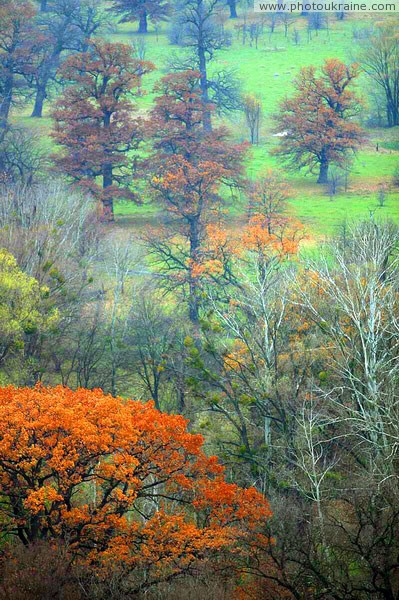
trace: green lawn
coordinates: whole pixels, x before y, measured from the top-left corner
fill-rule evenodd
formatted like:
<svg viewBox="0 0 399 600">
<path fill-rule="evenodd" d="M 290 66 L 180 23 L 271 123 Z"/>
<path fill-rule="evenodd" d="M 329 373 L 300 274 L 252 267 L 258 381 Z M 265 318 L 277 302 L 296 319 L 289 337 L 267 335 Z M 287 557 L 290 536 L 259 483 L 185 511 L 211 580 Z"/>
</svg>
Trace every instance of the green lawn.
<svg viewBox="0 0 399 600">
<path fill-rule="evenodd" d="M 256 177 L 263 170 L 277 167 L 276 159 L 270 156 L 270 150 L 277 143 L 272 134 L 273 115 L 281 98 L 292 91 L 292 81 L 301 67 L 309 64 L 320 65 L 326 58 L 335 57 L 348 61 L 352 58 L 353 38 L 353 29 L 367 24 L 370 15 L 362 15 L 360 24 L 358 16 L 351 16 L 343 21 L 337 21 L 331 14 L 328 32 L 324 30 L 308 39 L 304 19 L 299 19 L 292 25 L 286 39 L 282 28 L 270 36 L 266 33 L 260 41 L 258 49 L 243 44 L 237 35 L 237 21 L 228 21 L 224 26 L 232 31 L 233 39 L 231 47 L 218 52 L 210 70 L 222 67 L 234 68 L 242 83 L 243 90 L 258 96 L 262 100 L 264 116 L 261 131 L 261 144 L 251 149 L 251 156 L 248 160 L 248 178 Z M 367 131 L 367 141 L 354 160 L 347 193 L 339 193 L 331 202 L 325 189 L 317 185 L 315 176 L 302 173 L 284 173 L 295 190 L 295 198 L 290 202 L 298 218 L 304 222 L 315 238 L 330 233 L 345 218 L 367 217 L 372 214 L 399 220 L 399 192 L 393 188 L 391 181 L 394 168 L 399 162 L 399 130 L 375 129 Z M 183 49 L 170 45 L 167 34 L 167 24 L 163 24 L 161 33 L 150 32 L 146 37 L 146 58 L 155 64 L 156 70 L 146 77 L 144 84 L 145 94 L 139 101 L 140 108 L 146 110 L 151 108 L 154 96 L 152 89 L 157 80 L 166 73 L 167 60 L 171 53 L 183 53 Z M 117 202 L 116 215 L 124 225 L 138 229 L 157 220 L 157 207 L 151 204 L 144 195 L 141 207 L 127 202 Z M 36 131 L 46 149 L 56 151 L 55 146 L 48 134 L 51 123 L 48 105 L 43 119 L 29 119 L 31 107 L 27 106 L 14 116 L 15 120 Z M 248 135 L 242 113 L 236 113 L 227 121 L 235 141 L 244 141 Z M 112 41 L 133 42 L 137 37 L 135 23 L 119 25 L 111 36 Z M 236 219 L 244 211 L 246 200 L 242 197 L 230 207 L 231 215 Z M 378 207 L 377 192 L 380 184 L 389 184 L 384 208 Z M 293 27 L 299 29 L 300 43 L 296 46 L 292 39 Z M 360 79 L 358 90 L 360 94 L 364 87 L 364 81 Z M 378 141 L 380 152 L 375 150 Z"/>
<path fill-rule="evenodd" d="M 251 179 L 264 170 L 278 167 L 276 160 L 269 152 L 276 142 L 272 135 L 272 115 L 275 111 L 281 98 L 290 93 L 292 81 L 302 66 L 311 64 L 320 65 L 326 58 L 335 57 L 350 61 L 353 42 L 352 31 L 360 24 L 352 18 L 337 22 L 332 15 L 329 31 L 322 31 L 308 40 L 303 19 L 293 25 L 287 39 L 282 31 L 276 31 L 270 40 L 268 35 L 263 36 L 258 48 L 243 45 L 237 34 L 232 21 L 227 24 L 233 31 L 233 42 L 231 47 L 219 52 L 212 68 L 234 67 L 242 82 L 244 91 L 255 94 L 261 98 L 264 111 L 260 145 L 251 149 L 251 157 L 248 163 L 248 175 Z M 399 194 L 390 189 L 383 208 L 378 207 L 377 195 L 378 185 L 390 181 L 395 165 L 399 162 L 398 131 L 388 130 L 369 130 L 367 143 L 354 160 L 347 193 L 338 193 L 331 202 L 325 189 L 317 185 L 314 176 L 303 173 L 285 173 L 297 195 L 291 204 L 297 216 L 316 237 L 332 233 L 344 219 L 367 218 L 372 214 L 399 221 Z M 150 33 L 147 39 L 146 59 L 153 61 L 157 69 L 147 80 L 147 94 L 141 101 L 143 106 L 150 107 L 153 96 L 150 90 L 154 82 L 164 74 L 167 58 L 171 52 L 184 52 L 179 48 L 170 45 L 167 36 Z M 117 205 L 116 213 L 126 221 L 131 220 L 132 226 L 142 227 L 146 217 L 150 223 L 157 219 L 157 208 L 147 202 L 140 207 L 125 203 Z M 242 115 L 232 115 L 229 125 L 237 142 L 248 138 Z M 132 25 L 124 24 L 113 38 L 126 42 L 136 38 Z M 243 213 L 246 202 L 243 198 L 232 205 L 229 212 L 235 217 Z M 296 46 L 291 39 L 293 27 L 300 31 L 300 43 Z M 364 84 L 361 80 L 358 87 L 360 94 Z M 375 150 L 377 141 L 381 151 Z"/>
</svg>

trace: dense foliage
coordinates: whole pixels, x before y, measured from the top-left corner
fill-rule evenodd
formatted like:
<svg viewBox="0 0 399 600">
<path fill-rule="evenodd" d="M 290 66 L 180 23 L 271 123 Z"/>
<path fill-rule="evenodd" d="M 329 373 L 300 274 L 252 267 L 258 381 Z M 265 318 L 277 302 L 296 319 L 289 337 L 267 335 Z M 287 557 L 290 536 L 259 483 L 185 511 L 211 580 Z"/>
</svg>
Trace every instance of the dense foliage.
<svg viewBox="0 0 399 600">
<path fill-rule="evenodd" d="M 77 390 L 73 392 L 66 388 L 39 388 L 3 388 L 0 393 L 0 473 L 2 536 L 14 534 L 26 545 L 45 539 L 63 539 L 77 560 L 96 567 L 101 577 L 112 576 L 112 570 L 120 568 L 126 572 L 126 586 L 144 590 L 154 583 L 189 570 L 205 555 L 213 556 L 224 549 L 238 547 L 245 553 L 270 513 L 267 502 L 255 488 L 244 490 L 225 482 L 222 468 L 213 457 L 207 458 L 202 451 L 202 437 L 187 432 L 184 417 L 163 415 L 148 404 L 106 396 L 100 391 Z"/>
</svg>

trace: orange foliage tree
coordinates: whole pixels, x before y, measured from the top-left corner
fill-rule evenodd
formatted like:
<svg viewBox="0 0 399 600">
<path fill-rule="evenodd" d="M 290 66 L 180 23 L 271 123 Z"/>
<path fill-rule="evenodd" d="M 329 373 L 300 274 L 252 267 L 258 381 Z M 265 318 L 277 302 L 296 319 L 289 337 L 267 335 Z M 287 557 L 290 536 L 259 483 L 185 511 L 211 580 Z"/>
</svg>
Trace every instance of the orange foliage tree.
<svg viewBox="0 0 399 600">
<path fill-rule="evenodd" d="M 59 77 L 71 84 L 57 102 L 52 115 L 56 122 L 53 137 L 64 149 L 63 153 L 55 155 L 54 159 L 58 166 L 76 182 L 83 186 L 101 200 L 104 220 L 113 220 L 113 199 L 118 197 L 133 199 L 134 195 L 129 187 L 134 173 L 134 160 L 133 151 L 137 149 L 143 138 L 142 120 L 133 118 L 131 114 L 134 107 L 131 99 L 139 93 L 142 76 L 153 69 L 153 64 L 132 58 L 130 45 L 97 40 L 89 44 L 89 51 L 73 55 L 66 60 L 59 72 Z M 97 178 L 102 178 L 102 186 L 97 182 Z"/>
<path fill-rule="evenodd" d="M 206 242 L 208 225 L 223 218 L 221 211 L 223 203 L 221 185 L 236 187 L 242 180 L 242 166 L 246 145 L 235 145 L 230 142 L 225 127 L 205 132 L 202 125 L 204 108 L 201 95 L 200 76 L 195 70 L 165 76 L 155 90 L 162 94 L 156 99 L 156 105 L 151 114 L 151 131 L 154 149 L 149 166 L 152 187 L 158 200 L 168 215 L 169 226 L 165 236 L 156 240 L 151 236 L 150 245 L 160 261 L 160 268 L 165 268 L 170 282 L 172 274 L 174 283 L 188 287 L 190 319 L 194 322 L 198 322 L 198 289 L 197 266 L 201 263 L 204 246 Z"/>
<path fill-rule="evenodd" d="M 294 191 L 287 183 L 280 172 L 269 170 L 248 185 L 247 194 L 249 199 L 247 220 L 237 228 L 226 228 L 222 220 L 208 224 L 201 253 L 201 259 L 192 266 L 192 273 L 200 283 L 203 294 L 210 296 L 214 300 L 218 297 L 226 299 L 231 293 L 235 298 L 239 289 L 242 293 L 242 284 L 250 272 L 257 278 L 263 279 L 270 270 L 278 270 L 287 259 L 291 259 L 298 254 L 300 244 L 307 236 L 303 225 L 291 212 L 287 201 L 294 196 Z M 222 290 L 219 295 L 217 290 Z M 227 290 L 231 286 L 231 292 Z"/>
<path fill-rule="evenodd" d="M 350 88 L 360 72 L 356 65 L 348 66 L 336 59 L 330 59 L 325 61 L 321 71 L 321 75 L 317 76 L 315 67 L 311 66 L 303 68 L 294 83 L 295 93 L 292 97 L 283 101 L 276 119 L 278 131 L 286 131 L 287 135 L 281 137 L 279 145 L 274 152 L 281 157 L 283 163 L 292 170 L 306 168 L 311 172 L 319 170 L 318 183 L 326 183 L 328 179 L 328 169 L 331 164 L 344 165 L 350 154 L 355 152 L 362 140 L 361 129 L 350 119 L 358 113 L 361 106 L 359 99 Z"/>
<path fill-rule="evenodd" d="M 0 389 L 0 504 L 2 536 L 15 535 L 26 546 L 39 540 L 66 540 L 75 559 L 105 577 L 115 569 L 123 569 L 127 573 L 144 572 L 141 588 L 188 571 L 201 560 L 231 548 L 240 553 L 255 540 L 270 515 L 269 504 L 255 488 L 243 489 L 225 481 L 222 467 L 215 457 L 207 457 L 202 450 L 203 436 L 188 433 L 186 420 L 180 416 L 161 414 L 153 405 L 109 396 L 98 390 L 35 387 L 17 389 L 12 386 Z"/>
<path fill-rule="evenodd" d="M 267 261 L 273 256 L 284 259 L 294 255 L 298 252 L 299 244 L 305 236 L 303 225 L 289 213 L 288 200 L 294 196 L 294 191 L 283 178 L 281 173 L 270 170 L 259 177 L 249 188 L 248 222 L 243 230 L 241 239 L 243 248 L 248 251 L 256 251 L 262 262 Z"/>
</svg>

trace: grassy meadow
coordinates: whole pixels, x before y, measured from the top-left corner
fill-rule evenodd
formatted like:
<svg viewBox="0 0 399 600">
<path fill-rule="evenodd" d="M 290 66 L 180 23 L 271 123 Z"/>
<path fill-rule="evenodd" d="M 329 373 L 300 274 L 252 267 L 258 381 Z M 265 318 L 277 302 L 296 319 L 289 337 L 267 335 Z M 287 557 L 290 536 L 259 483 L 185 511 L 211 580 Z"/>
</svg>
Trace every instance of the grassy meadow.
<svg viewBox="0 0 399 600">
<path fill-rule="evenodd" d="M 277 141 L 273 136 L 273 115 L 280 100 L 291 92 L 293 79 L 301 67 L 312 64 L 321 65 L 326 58 L 336 57 L 348 62 L 353 56 L 353 33 L 355 29 L 367 26 L 369 17 L 353 15 L 343 21 L 337 21 L 331 14 L 329 29 L 313 33 L 309 40 L 304 21 L 300 19 L 290 26 L 286 39 L 282 25 L 270 36 L 267 32 L 259 41 L 258 48 L 251 46 L 248 39 L 244 46 L 237 22 L 229 21 L 224 26 L 232 30 L 232 46 L 219 52 L 212 64 L 211 70 L 221 66 L 235 69 L 245 93 L 254 94 L 261 99 L 264 113 L 261 132 L 260 145 L 251 148 L 247 174 L 252 179 L 264 170 L 278 167 L 276 160 L 269 152 Z M 389 184 L 395 166 L 399 161 L 399 130 L 371 129 L 366 132 L 367 141 L 354 160 L 346 192 L 338 194 L 331 201 L 324 187 L 317 184 L 314 176 L 303 173 L 287 173 L 287 177 L 295 191 L 296 197 L 291 201 L 293 212 L 307 227 L 310 236 L 317 237 L 331 234 L 343 220 L 368 217 L 371 213 L 386 219 L 399 220 L 399 195 Z M 150 108 L 152 99 L 151 84 L 166 71 L 167 60 L 171 53 L 182 52 L 179 48 L 170 44 L 166 31 L 160 34 L 149 33 L 147 44 L 146 59 L 151 60 L 158 69 L 147 78 L 147 94 L 143 99 L 143 105 Z M 120 203 L 115 211 L 120 217 L 138 225 L 147 219 L 156 219 L 156 207 L 146 205 L 137 207 L 127 203 Z M 228 124 L 237 140 L 242 141 L 249 138 L 243 115 L 235 113 Z M 133 25 L 125 24 L 119 27 L 112 39 L 131 43 L 136 37 Z M 245 211 L 246 199 L 242 198 L 229 207 L 232 216 L 237 217 Z M 376 198 L 379 186 L 387 183 L 389 188 L 384 206 L 380 207 Z M 298 28 L 300 40 L 297 46 L 292 39 L 292 30 Z M 365 82 L 361 79 L 357 91 L 362 94 Z M 376 152 L 377 142 L 380 148 Z"/>
<path fill-rule="evenodd" d="M 321 65 L 325 59 L 335 57 L 348 62 L 354 58 L 354 31 L 367 26 L 375 16 L 350 14 L 341 22 L 330 14 L 328 28 L 308 35 L 305 20 L 300 18 L 290 26 L 286 38 L 283 26 L 279 25 L 271 36 L 267 30 L 259 39 L 258 48 L 251 44 L 248 35 L 244 46 L 240 26 L 244 19 L 226 20 L 223 26 L 232 33 L 232 46 L 219 51 L 209 67 L 210 73 L 221 67 L 233 68 L 241 82 L 243 92 L 256 95 L 262 101 L 263 115 L 259 145 L 252 146 L 249 151 L 247 174 L 249 178 L 254 178 L 263 171 L 278 167 L 277 160 L 269 153 L 278 140 L 273 135 L 273 116 L 281 99 L 292 92 L 292 81 L 302 67 L 308 65 Z M 370 216 L 399 221 L 399 194 L 392 184 L 392 174 L 399 161 L 399 129 L 365 128 L 365 142 L 353 161 L 345 191 L 330 197 L 325 187 L 317 184 L 315 175 L 300 172 L 284 174 L 296 193 L 290 203 L 294 214 L 306 227 L 310 238 L 315 240 L 332 234 L 345 219 L 366 218 Z M 181 54 L 187 51 L 170 43 L 167 24 L 163 24 L 158 32 L 151 30 L 145 37 L 145 59 L 154 63 L 156 70 L 146 77 L 143 86 L 145 93 L 139 102 L 139 108 L 144 113 L 151 109 L 154 96 L 153 87 L 157 80 L 168 72 L 168 60 L 175 54 Z M 118 221 L 125 229 L 139 230 L 149 224 L 156 222 L 158 210 L 143 192 L 142 205 L 121 201 L 116 204 L 115 212 Z M 57 151 L 48 133 L 51 126 L 48 103 L 43 119 L 29 118 L 31 107 L 27 106 L 14 114 L 14 120 L 35 131 L 46 150 Z M 136 32 L 137 23 L 119 24 L 115 21 L 108 36 L 113 42 L 134 43 L 139 37 Z M 235 112 L 225 119 L 235 141 L 248 140 L 248 131 L 243 113 Z M 233 224 L 245 214 L 246 199 L 238 197 L 232 202 L 226 199 Z M 360 77 L 357 91 L 367 105 L 365 77 Z M 377 196 L 381 184 L 386 189 L 384 205 L 380 207 Z M 293 41 L 294 28 L 298 31 L 300 41 Z"/>
</svg>

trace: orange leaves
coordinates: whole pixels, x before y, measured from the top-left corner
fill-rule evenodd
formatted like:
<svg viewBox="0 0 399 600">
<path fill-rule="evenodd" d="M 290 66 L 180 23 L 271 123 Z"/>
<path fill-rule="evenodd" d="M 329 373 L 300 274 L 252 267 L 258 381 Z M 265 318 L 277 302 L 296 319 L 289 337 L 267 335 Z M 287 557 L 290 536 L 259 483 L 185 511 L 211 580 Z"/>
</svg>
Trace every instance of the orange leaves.
<svg viewBox="0 0 399 600">
<path fill-rule="evenodd" d="M 186 71 L 165 76 L 155 88 L 162 94 L 156 98 L 156 104 L 151 114 L 149 129 L 155 150 L 148 165 L 152 174 L 151 183 L 156 193 L 156 198 L 163 203 L 165 208 L 183 219 L 200 218 L 205 223 L 209 218 L 209 210 L 221 202 L 217 192 L 222 183 L 236 183 L 241 177 L 244 147 L 231 144 L 228 139 L 227 133 L 222 127 L 209 132 L 203 132 L 202 121 L 204 108 L 199 83 L 199 74 L 194 71 Z"/>
<path fill-rule="evenodd" d="M 224 365 L 227 370 L 238 370 L 242 365 L 246 365 L 250 362 L 251 358 L 248 348 L 240 339 L 236 339 L 232 349 L 229 353 L 225 355 L 224 360 Z"/>
<path fill-rule="evenodd" d="M 276 253 L 282 260 L 298 253 L 299 244 L 305 237 L 303 225 L 300 222 L 288 217 L 279 216 L 273 219 L 273 225 L 271 225 L 270 219 L 266 216 L 258 214 L 251 218 L 244 230 L 242 238 L 244 247 L 249 250 L 253 251 L 257 251 L 262 254 L 269 253 L 271 254 Z"/>
<path fill-rule="evenodd" d="M 273 254 L 281 259 L 295 255 L 298 251 L 300 242 L 305 236 L 303 229 L 303 225 L 289 214 L 287 200 L 293 196 L 294 192 L 284 179 L 281 173 L 269 170 L 258 179 L 250 185 L 248 193 L 249 199 L 249 219 L 242 235 L 242 243 L 245 250 L 255 251 L 261 256 L 266 257 Z"/>
<path fill-rule="evenodd" d="M 58 502 L 63 500 L 63 498 L 53 487 L 49 486 L 45 486 L 40 488 L 29 493 L 24 503 L 25 508 L 33 515 L 34 515 L 46 510 L 46 509 L 51 510 L 51 506 L 53 502 Z"/>
<path fill-rule="evenodd" d="M 2 532 L 16 533 L 25 544 L 40 538 L 67 536 L 73 550 L 104 574 L 118 562 L 126 568 L 144 567 L 153 570 L 154 574 L 179 572 L 201 557 L 225 546 L 246 543 L 248 532 L 260 532 L 264 520 L 271 514 L 266 500 L 255 490 L 243 490 L 224 481 L 222 468 L 215 457 L 206 457 L 202 450 L 203 436 L 188 433 L 186 419 L 177 415 L 165 415 L 156 410 L 152 403 L 145 404 L 104 395 L 101 390 L 71 390 L 62 387 L 50 388 L 37 386 L 33 389 L 0 388 L 0 494 L 6 501 L 0 505 Z M 198 527 L 196 519 L 203 511 L 207 516 L 207 526 Z"/>
</svg>

